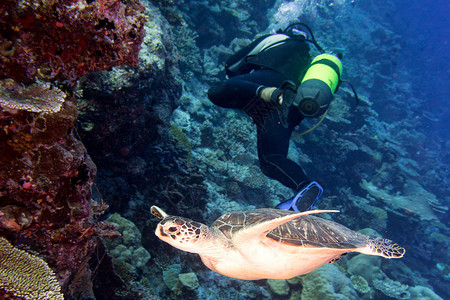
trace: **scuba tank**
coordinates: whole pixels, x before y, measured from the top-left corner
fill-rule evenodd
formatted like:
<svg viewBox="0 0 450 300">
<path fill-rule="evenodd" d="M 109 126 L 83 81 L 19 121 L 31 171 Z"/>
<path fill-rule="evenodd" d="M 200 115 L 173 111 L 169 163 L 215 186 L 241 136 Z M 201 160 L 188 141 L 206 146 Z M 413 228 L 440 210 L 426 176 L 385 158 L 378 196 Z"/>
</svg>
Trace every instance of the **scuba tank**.
<svg viewBox="0 0 450 300">
<path fill-rule="evenodd" d="M 342 82 L 346 83 L 351 87 L 358 106 L 359 102 L 359 98 L 353 86 L 348 82 L 341 79 L 343 67 L 341 62 L 342 54 L 335 55 L 329 54 L 325 54 L 323 49 L 316 41 L 311 29 L 305 24 L 301 22 L 297 22 L 288 26 L 284 31 L 279 31 L 291 35 L 304 34 L 307 42 L 312 43 L 321 54 L 314 58 L 306 71 L 304 76 L 296 92 L 295 96 L 287 101 L 287 105 L 296 105 L 303 116 L 312 118 L 322 116 L 322 118 L 316 126 L 322 121 L 329 106 L 334 97 L 334 93 L 338 91 L 339 87 Z"/>
<path fill-rule="evenodd" d="M 306 117 L 318 117 L 325 113 L 328 107 L 340 85 L 342 73 L 342 64 L 338 57 L 330 54 L 320 54 L 313 59 L 302 80 L 294 100 L 294 105 L 298 106 L 300 113 Z"/>
</svg>

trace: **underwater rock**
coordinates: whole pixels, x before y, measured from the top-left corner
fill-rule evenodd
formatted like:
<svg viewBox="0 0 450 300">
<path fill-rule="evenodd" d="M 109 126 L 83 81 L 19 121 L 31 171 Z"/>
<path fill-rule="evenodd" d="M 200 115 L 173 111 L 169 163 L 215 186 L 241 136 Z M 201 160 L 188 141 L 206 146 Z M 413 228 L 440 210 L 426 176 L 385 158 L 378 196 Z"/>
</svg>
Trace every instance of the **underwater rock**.
<svg viewBox="0 0 450 300">
<path fill-rule="evenodd" d="M 168 288 L 172 291 L 175 291 L 181 288 L 181 284 L 179 277 L 181 273 L 182 268 L 181 265 L 177 264 L 173 264 L 164 269 L 163 272 L 163 278 L 164 282 Z"/>
<path fill-rule="evenodd" d="M 350 278 L 356 291 L 362 294 L 365 294 L 371 291 L 371 289 L 367 281 L 364 277 L 357 275 L 352 275 Z"/>
<path fill-rule="evenodd" d="M 408 290 L 409 286 L 407 285 L 401 284 L 400 282 L 387 278 L 382 279 L 384 280 L 375 279 L 373 280 L 373 284 L 374 288 L 378 290 L 387 296 L 396 299 L 410 299 L 411 296 Z"/>
<path fill-rule="evenodd" d="M 131 265 L 135 268 L 142 269 L 147 263 L 151 257 L 148 251 L 142 247 L 141 241 L 142 237 L 141 233 L 134 223 L 116 213 L 110 216 L 106 221 L 108 223 L 115 226 L 121 236 L 112 240 L 109 239 L 104 241 L 105 245 L 109 250 L 111 255 L 115 259 L 121 260 Z"/>
<path fill-rule="evenodd" d="M 378 201 L 383 201 L 387 208 L 389 208 L 401 214 L 417 218 L 421 220 L 431 220 L 436 219 L 436 216 L 432 206 L 428 202 L 432 201 L 436 202 L 438 200 L 428 200 L 437 198 L 434 195 L 428 192 L 415 181 L 410 179 L 407 182 L 404 187 L 405 191 L 403 195 L 394 195 L 366 180 L 362 180 L 361 187 L 367 191 L 369 195 L 373 197 Z"/>
<path fill-rule="evenodd" d="M 290 288 L 286 280 L 282 279 L 269 279 L 268 278 L 267 283 L 271 291 L 275 294 L 279 296 L 285 296 L 289 294 Z"/>
<path fill-rule="evenodd" d="M 381 260 L 376 257 L 372 256 L 367 256 L 358 254 L 347 261 L 347 266 L 348 272 L 352 275 L 358 275 L 363 277 L 369 282 L 371 282 L 375 279 L 383 279 L 385 276 L 381 269 Z"/>
<path fill-rule="evenodd" d="M 433 290 L 427 287 L 421 286 L 413 286 L 408 289 L 409 294 L 410 292 L 411 299 L 419 299 L 438 300 L 444 300 L 440 296 L 436 294 Z"/>
<path fill-rule="evenodd" d="M 303 287 L 301 295 L 302 299 L 320 300 L 323 299 L 357 299 L 358 297 L 357 292 L 353 289 L 353 285 L 350 279 L 346 277 L 343 273 L 341 273 L 337 267 L 332 265 L 324 265 L 319 269 L 299 277 L 301 278 Z"/>
<path fill-rule="evenodd" d="M 187 273 L 183 273 L 179 274 L 179 280 L 183 287 L 187 288 L 189 290 L 194 290 L 199 287 L 199 284 L 198 279 L 195 273 L 191 272 Z"/>
</svg>

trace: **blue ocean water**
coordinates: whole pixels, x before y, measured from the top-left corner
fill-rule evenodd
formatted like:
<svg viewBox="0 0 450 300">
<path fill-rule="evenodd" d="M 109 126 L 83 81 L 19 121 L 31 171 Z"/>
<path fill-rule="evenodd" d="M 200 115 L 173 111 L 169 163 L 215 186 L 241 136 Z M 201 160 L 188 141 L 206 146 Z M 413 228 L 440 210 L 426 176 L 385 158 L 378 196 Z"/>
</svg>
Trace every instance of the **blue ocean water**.
<svg viewBox="0 0 450 300">
<path fill-rule="evenodd" d="M 425 100 L 423 104 L 422 113 L 426 120 L 423 125 L 427 132 L 430 144 L 438 143 L 443 146 L 443 157 L 444 163 L 448 164 L 448 157 L 445 153 L 448 148 L 449 129 L 450 116 L 448 103 L 449 95 L 448 87 L 450 83 L 450 61 L 446 58 L 450 50 L 450 25 L 447 18 L 450 8 L 450 4 L 446 1 L 435 1 L 428 3 L 421 1 L 396 1 L 396 14 L 389 16 L 387 20 L 398 34 L 402 35 L 406 43 L 403 56 L 410 72 L 416 75 L 413 88 L 414 92 Z"/>
</svg>

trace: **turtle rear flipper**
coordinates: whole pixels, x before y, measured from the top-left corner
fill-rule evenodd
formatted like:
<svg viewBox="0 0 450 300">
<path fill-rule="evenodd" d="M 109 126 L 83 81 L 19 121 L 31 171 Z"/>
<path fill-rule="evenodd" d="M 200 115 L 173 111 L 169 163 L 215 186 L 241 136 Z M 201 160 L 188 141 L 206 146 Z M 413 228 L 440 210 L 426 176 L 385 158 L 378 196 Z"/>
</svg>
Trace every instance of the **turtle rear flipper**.
<svg viewBox="0 0 450 300">
<path fill-rule="evenodd" d="M 387 258 L 399 258 L 403 257 L 405 253 L 405 249 L 392 241 L 388 239 L 384 239 L 376 237 L 369 237 L 368 242 L 366 247 L 367 251 L 362 251 L 362 253 L 372 255 L 376 255 L 381 256 Z"/>
</svg>

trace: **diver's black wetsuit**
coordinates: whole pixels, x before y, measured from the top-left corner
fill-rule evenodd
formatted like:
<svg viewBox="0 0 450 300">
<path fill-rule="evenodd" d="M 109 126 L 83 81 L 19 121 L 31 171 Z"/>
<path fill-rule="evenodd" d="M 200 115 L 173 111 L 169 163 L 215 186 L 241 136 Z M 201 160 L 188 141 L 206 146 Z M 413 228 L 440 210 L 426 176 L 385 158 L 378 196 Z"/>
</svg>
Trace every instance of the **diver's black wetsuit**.
<svg viewBox="0 0 450 300">
<path fill-rule="evenodd" d="M 252 56 L 247 55 L 267 36 L 263 36 L 230 57 L 227 63 L 227 75 L 231 78 L 210 88 L 208 95 L 211 101 L 217 105 L 226 108 L 234 108 L 241 109 L 251 116 L 257 128 L 258 153 L 262 172 L 269 177 L 277 180 L 286 186 L 292 188 L 297 191 L 309 181 L 303 169 L 296 163 L 287 158 L 290 137 L 293 130 L 303 119 L 297 108 L 291 105 L 287 118 L 287 127 L 283 126 L 283 122 L 274 104 L 266 102 L 259 97 L 260 90 L 265 87 L 280 87 L 288 80 L 292 81 L 297 88 L 310 61 L 309 49 L 304 39 L 291 37 L 275 44 L 267 49 Z M 234 67 L 232 72 L 228 67 L 236 64 L 247 56 L 245 63 L 237 71 Z"/>
</svg>

